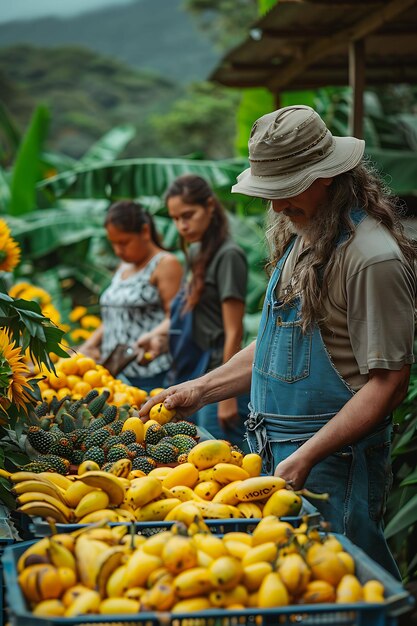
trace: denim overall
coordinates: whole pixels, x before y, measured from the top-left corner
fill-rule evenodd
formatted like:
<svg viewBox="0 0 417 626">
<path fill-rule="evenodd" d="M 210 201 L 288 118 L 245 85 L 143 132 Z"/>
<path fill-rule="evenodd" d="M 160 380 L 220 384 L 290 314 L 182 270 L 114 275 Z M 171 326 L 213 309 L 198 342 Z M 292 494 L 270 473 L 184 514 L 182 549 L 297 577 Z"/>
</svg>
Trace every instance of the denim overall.
<svg viewBox="0 0 417 626">
<path fill-rule="evenodd" d="M 246 423 L 248 442 L 252 451 L 260 453 L 264 460 L 264 471 L 272 474 L 277 464 L 289 456 L 318 431 L 351 399 L 354 393 L 335 368 L 324 344 L 318 324 L 314 324 L 304 335 L 301 329 L 300 314 L 301 305 L 299 297 L 286 304 L 275 299 L 276 288 L 285 262 L 294 244 L 293 238 L 275 269 L 268 284 L 259 330 L 255 353 L 251 387 L 250 415 Z M 329 492 L 329 501 L 312 500 L 313 504 L 317 507 L 334 532 L 344 534 L 396 577 L 400 579 L 400 574 L 386 543 L 383 532 L 383 517 L 386 501 L 392 478 L 390 460 L 391 425 L 388 417 L 379 429 L 353 445 L 350 445 L 314 465 L 304 486 L 316 493 Z M 365 212 L 355 209 L 350 215 L 356 226 L 365 218 Z M 338 245 L 347 238 L 342 235 Z"/>
</svg>

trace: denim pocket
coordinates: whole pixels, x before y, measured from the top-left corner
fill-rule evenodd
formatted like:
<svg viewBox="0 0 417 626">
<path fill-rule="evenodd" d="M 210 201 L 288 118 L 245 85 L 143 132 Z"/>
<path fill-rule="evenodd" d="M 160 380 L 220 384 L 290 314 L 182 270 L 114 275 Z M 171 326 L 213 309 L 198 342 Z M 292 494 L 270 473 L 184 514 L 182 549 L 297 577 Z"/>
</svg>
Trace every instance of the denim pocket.
<svg viewBox="0 0 417 626">
<path fill-rule="evenodd" d="M 369 515 L 372 520 L 376 522 L 380 521 L 385 513 L 387 498 L 392 485 L 392 472 L 390 458 L 390 442 L 386 441 L 369 447 L 365 450 L 366 461 L 368 474 L 368 489 Z"/>
<path fill-rule="evenodd" d="M 265 363 L 268 375 L 289 383 L 295 382 L 309 376 L 310 372 L 310 368 L 312 345 L 312 331 L 308 331 L 303 334 L 300 321 L 285 321 L 277 314 L 271 343 L 269 364 Z"/>
</svg>

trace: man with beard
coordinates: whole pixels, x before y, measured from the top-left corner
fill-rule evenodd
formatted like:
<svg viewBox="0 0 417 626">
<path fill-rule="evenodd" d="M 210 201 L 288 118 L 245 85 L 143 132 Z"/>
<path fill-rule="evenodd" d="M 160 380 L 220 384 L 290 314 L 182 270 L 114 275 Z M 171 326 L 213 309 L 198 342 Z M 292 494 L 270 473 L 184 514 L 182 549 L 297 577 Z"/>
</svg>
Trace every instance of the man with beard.
<svg viewBox="0 0 417 626">
<path fill-rule="evenodd" d="M 313 108 L 292 105 L 261 117 L 253 126 L 249 142 L 250 167 L 241 174 L 231 191 L 270 200 L 266 237 L 270 248 L 270 277 L 257 339 L 223 366 L 201 378 L 166 390 L 142 408 L 145 416 L 152 404 L 163 401 L 168 408 L 176 408 L 180 416 L 187 416 L 202 405 L 251 390 L 250 416 L 246 424 L 250 448 L 263 456 L 266 471 L 282 477 L 295 490 L 304 486 L 314 492 L 329 492 L 330 501 L 315 503 L 334 532 L 343 533 L 395 576 L 400 575 L 383 536 L 383 515 L 391 479 L 390 450 L 392 412 L 406 396 L 413 354 L 416 244 L 405 237 L 398 215 L 397 203 L 363 159 L 364 142 L 353 137 L 334 137 Z"/>
</svg>

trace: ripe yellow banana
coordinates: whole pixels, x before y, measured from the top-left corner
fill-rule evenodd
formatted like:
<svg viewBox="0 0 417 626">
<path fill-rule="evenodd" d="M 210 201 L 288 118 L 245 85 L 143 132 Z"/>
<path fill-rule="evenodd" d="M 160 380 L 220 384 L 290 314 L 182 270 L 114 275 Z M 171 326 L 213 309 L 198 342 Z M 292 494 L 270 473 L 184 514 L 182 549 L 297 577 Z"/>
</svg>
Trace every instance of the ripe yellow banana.
<svg viewBox="0 0 417 626">
<path fill-rule="evenodd" d="M 123 482 L 117 476 L 101 470 L 95 470 L 86 472 L 78 477 L 78 479 L 86 484 L 95 488 L 101 489 L 107 493 L 109 497 L 110 503 L 113 506 L 118 506 L 124 501 L 125 490 Z"/>
<path fill-rule="evenodd" d="M 197 484 L 198 480 L 198 470 L 192 463 L 188 462 L 179 465 L 172 469 L 172 471 L 163 479 L 162 483 L 164 487 L 171 489 L 172 487 L 180 485 L 190 487 L 191 489 Z"/>
<path fill-rule="evenodd" d="M 250 478 L 249 472 L 238 466 L 231 463 L 217 463 L 213 468 L 213 479 L 219 483 L 223 485 L 227 485 L 232 482 L 237 481 L 241 481 Z"/>
<path fill-rule="evenodd" d="M 120 521 L 118 513 L 114 509 L 110 509 L 101 509 L 90 513 L 84 516 L 77 520 L 77 523 L 82 524 L 89 524 L 97 522 L 103 522 L 112 523 Z"/>
<path fill-rule="evenodd" d="M 47 503 L 59 510 L 65 518 L 69 521 L 75 521 L 74 511 L 68 507 L 59 499 L 46 493 L 32 491 L 28 491 L 23 493 L 17 497 L 16 501 L 19 506 L 22 505 L 33 502 L 42 502 Z"/>
<path fill-rule="evenodd" d="M 65 495 L 64 497 L 65 491 L 53 483 L 39 479 L 40 480 L 28 480 L 19 482 L 14 485 L 12 492 L 14 495 L 19 496 L 27 492 L 33 492 L 44 493 L 54 497 L 60 500 L 66 504 Z"/>
<path fill-rule="evenodd" d="M 97 613 L 99 608 L 101 599 L 99 593 L 93 590 L 89 590 L 82 593 L 76 597 L 69 607 L 65 611 L 64 617 L 74 617 L 80 615 L 84 615 L 90 613 Z"/>
<path fill-rule="evenodd" d="M 171 510 L 182 502 L 177 498 L 168 498 L 151 502 L 141 507 L 136 510 L 136 521 L 163 521 Z"/>
<path fill-rule="evenodd" d="M 137 508 L 145 505 L 151 501 L 159 498 L 162 492 L 162 483 L 158 478 L 146 476 L 147 477 L 140 478 L 134 481 L 126 493 L 126 502 Z"/>
<path fill-rule="evenodd" d="M 82 498 L 88 493 L 94 490 L 94 487 L 92 487 L 79 480 L 73 481 L 65 492 L 65 500 L 68 505 L 74 508 L 76 508 Z"/>
<path fill-rule="evenodd" d="M 285 487 L 285 481 L 279 477 L 271 476 L 260 476 L 246 479 L 247 480 L 242 481 L 242 484 L 237 486 L 236 491 L 236 495 L 239 501 L 244 502 L 262 500 L 269 497 L 273 493 L 279 489 Z"/>
<path fill-rule="evenodd" d="M 99 558 L 111 548 L 106 543 L 101 541 L 89 538 L 87 534 L 82 534 L 77 539 L 75 547 L 75 552 L 80 580 L 81 583 L 90 589 L 95 589 L 97 576 L 99 569 Z"/>
<path fill-rule="evenodd" d="M 125 553 L 123 547 L 110 547 L 98 557 L 95 588 L 103 599 L 106 595 L 106 590 L 108 581 L 113 572 L 120 566 Z"/>
<path fill-rule="evenodd" d="M 99 614 L 114 614 L 118 615 L 125 614 L 137 614 L 140 609 L 140 603 L 139 601 L 124 597 L 114 597 L 112 598 L 107 598 L 101 601 L 98 610 Z"/>
<path fill-rule="evenodd" d="M 25 569 L 32 565 L 50 563 L 48 552 L 49 544 L 49 538 L 46 537 L 29 546 L 25 551 L 19 558 L 17 564 L 17 572 L 20 573 Z"/>
<path fill-rule="evenodd" d="M 235 480 L 224 486 L 216 493 L 212 499 L 212 502 L 223 504 L 235 505 L 239 503 L 239 501 L 236 495 L 236 487 L 243 482 L 240 480 Z"/>
<path fill-rule="evenodd" d="M 17 511 L 24 513 L 31 516 L 39 516 L 45 519 L 49 517 L 55 520 L 56 522 L 65 524 L 67 523 L 71 523 L 75 521 L 75 517 L 68 518 L 64 515 L 62 511 L 53 505 L 49 503 L 41 501 L 31 501 L 18 507 Z"/>
<path fill-rule="evenodd" d="M 194 490 L 189 487 L 182 485 L 177 485 L 170 488 L 171 497 L 177 498 L 183 502 L 196 500 L 201 501 L 202 499 L 196 494 Z"/>
<path fill-rule="evenodd" d="M 201 511 L 203 518 L 208 519 L 228 519 L 233 517 L 233 513 L 229 506 L 229 505 L 206 501 L 196 502 L 192 503 Z"/>
<path fill-rule="evenodd" d="M 109 498 L 108 493 L 99 489 L 95 489 L 82 497 L 75 509 L 75 516 L 79 519 L 95 511 L 102 509 L 106 509 L 109 504 Z"/>
<path fill-rule="evenodd" d="M 119 459 L 118 461 L 114 462 L 109 471 L 109 473 L 119 477 L 128 478 L 132 468 L 132 462 L 128 459 Z"/>
<path fill-rule="evenodd" d="M 73 572 L 77 571 L 76 561 L 74 557 L 73 553 L 60 543 L 54 539 L 53 535 L 49 541 L 49 546 L 47 552 L 50 558 L 51 563 L 58 568 L 70 568 Z"/>
<path fill-rule="evenodd" d="M 65 490 L 69 487 L 72 481 L 65 476 L 56 472 L 41 472 L 37 475 L 41 480 L 46 480 L 55 484 L 62 489 Z"/>
<path fill-rule="evenodd" d="M 199 567 L 195 567 L 182 572 L 174 578 L 173 584 L 176 594 L 181 598 L 189 598 L 191 597 L 209 593 L 213 588 L 210 576 L 210 572 L 207 568 Z"/>
<path fill-rule="evenodd" d="M 245 518 L 252 519 L 258 519 L 262 518 L 262 510 L 258 505 L 253 502 L 239 502 L 236 506 L 243 514 Z"/>
<path fill-rule="evenodd" d="M 126 564 L 126 570 L 123 583 L 123 586 L 127 589 L 131 587 L 144 587 L 150 574 L 157 569 L 163 566 L 163 562 L 161 558 L 147 553 L 140 549 L 138 549 L 132 553 Z"/>
<path fill-rule="evenodd" d="M 188 526 L 198 518 L 202 519 L 203 517 L 201 510 L 197 506 L 197 502 L 193 501 L 193 502 L 190 501 L 181 503 L 169 511 L 165 518 L 166 521 L 176 521 L 185 523 Z"/>
</svg>

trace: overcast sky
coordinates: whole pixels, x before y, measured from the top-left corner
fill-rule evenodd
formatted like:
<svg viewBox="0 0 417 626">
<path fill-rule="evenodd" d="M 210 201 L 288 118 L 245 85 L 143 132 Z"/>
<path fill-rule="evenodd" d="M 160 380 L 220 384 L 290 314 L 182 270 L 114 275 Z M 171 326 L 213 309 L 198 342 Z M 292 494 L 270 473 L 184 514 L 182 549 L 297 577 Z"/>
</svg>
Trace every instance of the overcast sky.
<svg viewBox="0 0 417 626">
<path fill-rule="evenodd" d="M 39 17 L 52 16 L 64 17 L 71 16 L 87 11 L 93 10 L 100 7 L 112 6 L 120 4 L 127 4 L 135 0 L 0 0 L 0 22 L 5 22 L 13 20 L 26 20 Z"/>
</svg>

